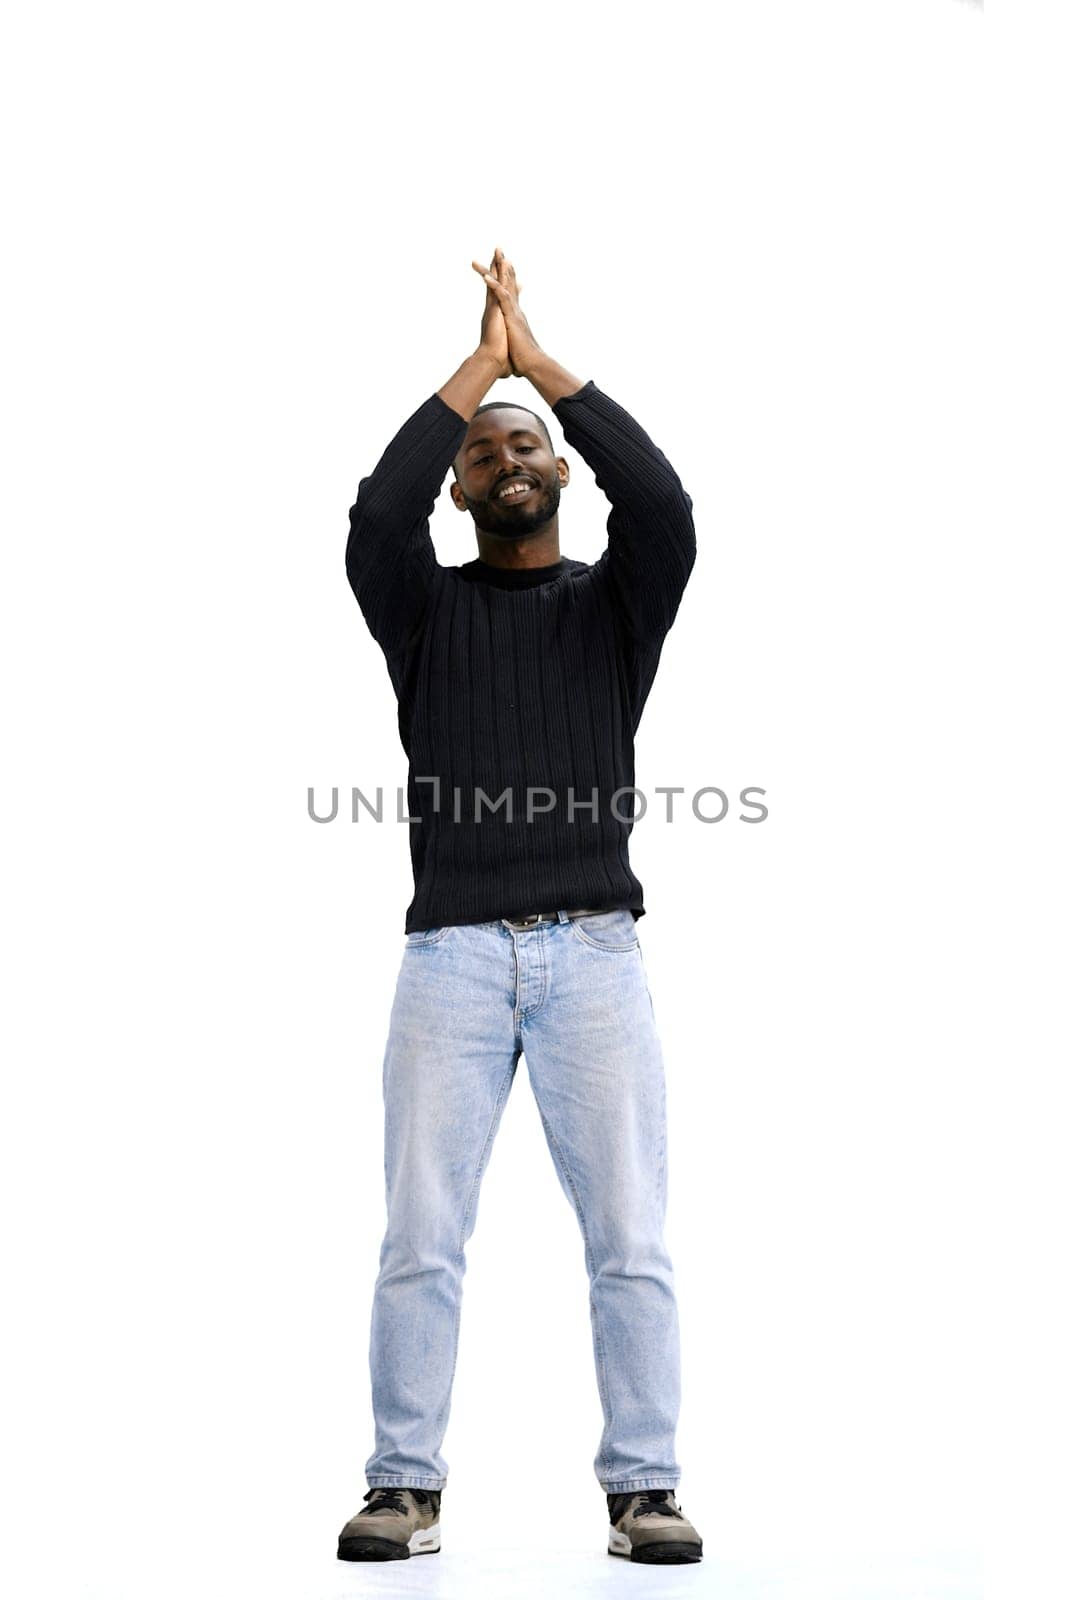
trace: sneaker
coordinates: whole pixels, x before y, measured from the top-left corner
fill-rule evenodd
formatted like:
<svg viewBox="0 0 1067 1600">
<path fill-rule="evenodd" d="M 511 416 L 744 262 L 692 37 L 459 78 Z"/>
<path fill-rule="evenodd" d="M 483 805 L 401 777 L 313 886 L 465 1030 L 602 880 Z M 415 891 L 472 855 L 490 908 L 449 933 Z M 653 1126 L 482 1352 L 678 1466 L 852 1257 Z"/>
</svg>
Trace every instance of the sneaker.
<svg viewBox="0 0 1067 1600">
<path fill-rule="evenodd" d="M 340 1534 L 337 1555 L 341 1560 L 362 1561 L 406 1559 L 413 1555 L 440 1551 L 440 1490 L 380 1486 L 370 1488 L 364 1496 L 369 1505 L 348 1521 Z"/>
<path fill-rule="evenodd" d="M 607 1493 L 610 1523 L 608 1553 L 647 1563 L 672 1563 L 695 1562 L 702 1560 L 702 1542 L 693 1525 L 685 1518 L 672 1490 L 657 1489 L 614 1493 Z"/>
</svg>

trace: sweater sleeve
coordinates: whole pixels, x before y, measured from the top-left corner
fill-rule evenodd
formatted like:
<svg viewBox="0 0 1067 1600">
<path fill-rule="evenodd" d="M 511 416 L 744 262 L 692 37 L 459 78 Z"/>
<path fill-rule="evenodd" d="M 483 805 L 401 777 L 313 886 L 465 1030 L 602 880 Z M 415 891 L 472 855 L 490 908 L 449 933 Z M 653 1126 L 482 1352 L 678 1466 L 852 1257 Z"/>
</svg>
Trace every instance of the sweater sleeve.
<svg viewBox="0 0 1067 1600">
<path fill-rule="evenodd" d="M 438 565 L 429 530 L 429 519 L 447 471 L 462 443 L 468 423 L 435 392 L 403 424 L 370 474 L 360 480 L 355 504 L 350 508 L 346 558 L 347 577 L 372 635 L 388 655 L 404 649 L 416 633 L 431 595 Z"/>
<path fill-rule="evenodd" d="M 559 399 L 551 409 L 559 419 L 565 439 L 574 446 L 593 470 L 596 483 L 612 505 L 607 521 L 608 545 L 597 566 L 603 568 L 617 610 L 633 638 L 644 644 L 662 640 L 671 627 L 697 554 L 691 499 L 669 461 L 632 416 L 590 380 L 579 391 Z"/>
</svg>

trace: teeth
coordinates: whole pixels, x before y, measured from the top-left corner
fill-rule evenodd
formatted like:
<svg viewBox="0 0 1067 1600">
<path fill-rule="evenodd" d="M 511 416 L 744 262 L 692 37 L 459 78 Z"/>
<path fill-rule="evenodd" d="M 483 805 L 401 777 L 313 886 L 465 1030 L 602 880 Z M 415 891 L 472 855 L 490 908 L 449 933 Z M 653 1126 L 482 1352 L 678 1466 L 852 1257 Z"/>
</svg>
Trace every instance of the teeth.
<svg viewBox="0 0 1067 1600">
<path fill-rule="evenodd" d="M 510 486 L 501 491 L 501 498 L 508 497 L 512 497 L 516 494 L 522 492 L 531 486 L 527 483 L 523 482 L 516 485 Z"/>
</svg>

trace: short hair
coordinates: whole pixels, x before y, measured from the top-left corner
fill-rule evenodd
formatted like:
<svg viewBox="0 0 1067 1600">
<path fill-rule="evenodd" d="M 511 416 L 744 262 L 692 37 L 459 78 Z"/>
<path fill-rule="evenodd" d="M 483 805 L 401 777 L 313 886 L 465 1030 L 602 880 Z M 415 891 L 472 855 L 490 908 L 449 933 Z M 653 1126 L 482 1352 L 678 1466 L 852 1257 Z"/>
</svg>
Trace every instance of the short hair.
<svg viewBox="0 0 1067 1600">
<path fill-rule="evenodd" d="M 497 401 L 483 403 L 477 408 L 471 419 L 471 424 L 479 414 L 492 409 L 508 409 L 524 411 L 534 419 L 544 436 L 550 451 L 554 450 L 551 437 L 544 421 L 539 415 L 528 408 L 513 402 Z M 455 466 L 453 462 L 453 470 L 455 473 Z"/>
<path fill-rule="evenodd" d="M 528 415 L 532 416 L 543 433 L 551 450 L 552 444 L 551 437 L 544 421 L 539 415 L 528 408 L 511 402 L 499 401 L 485 402 L 477 408 L 473 416 L 476 416 L 490 409 L 509 409 L 525 411 Z"/>
</svg>

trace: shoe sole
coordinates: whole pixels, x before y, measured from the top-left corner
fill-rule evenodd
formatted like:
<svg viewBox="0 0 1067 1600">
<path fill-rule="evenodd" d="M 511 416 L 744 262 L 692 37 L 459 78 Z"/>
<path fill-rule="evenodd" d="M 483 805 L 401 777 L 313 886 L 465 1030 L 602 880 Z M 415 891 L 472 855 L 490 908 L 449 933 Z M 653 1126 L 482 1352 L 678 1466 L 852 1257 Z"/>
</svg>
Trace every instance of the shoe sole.
<svg viewBox="0 0 1067 1600">
<path fill-rule="evenodd" d="M 441 1547 L 439 1523 L 430 1528 L 417 1530 L 406 1544 L 375 1536 L 352 1536 L 340 1539 L 337 1553 L 338 1559 L 353 1561 L 382 1561 L 407 1559 L 414 1555 L 439 1552 Z"/>
<path fill-rule="evenodd" d="M 633 1547 L 629 1537 L 612 1528 L 609 1532 L 608 1554 L 640 1563 L 651 1564 L 675 1564 L 699 1562 L 702 1558 L 702 1545 L 689 1542 L 661 1540 Z"/>
</svg>

